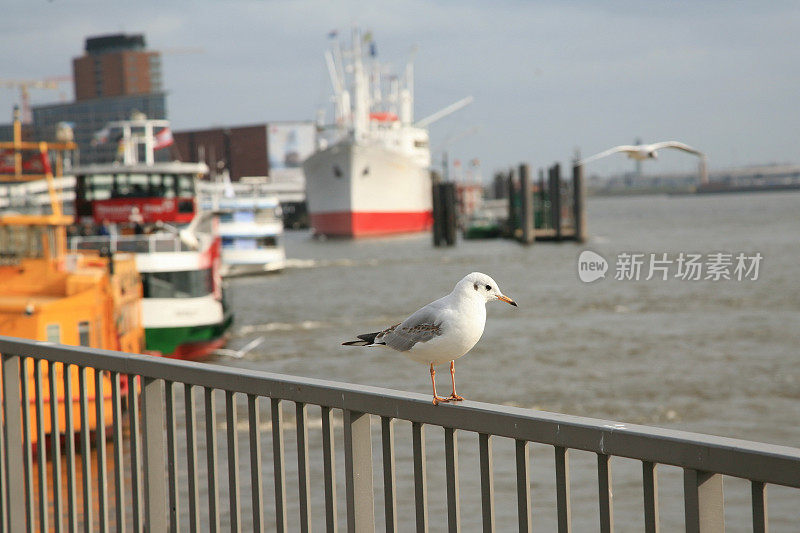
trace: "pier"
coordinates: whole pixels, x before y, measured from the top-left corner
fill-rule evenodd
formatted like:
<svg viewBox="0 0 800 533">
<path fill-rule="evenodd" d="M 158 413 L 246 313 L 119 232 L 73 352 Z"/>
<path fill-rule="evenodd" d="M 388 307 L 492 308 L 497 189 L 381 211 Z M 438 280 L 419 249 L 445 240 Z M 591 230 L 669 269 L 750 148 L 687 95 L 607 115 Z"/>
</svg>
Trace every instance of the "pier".
<svg viewBox="0 0 800 533">
<path fill-rule="evenodd" d="M 123 530 L 128 522 L 134 531 L 241 530 L 310 531 L 313 521 L 324 522 L 324 529 L 371 532 L 382 522 L 387 531 L 397 531 L 399 480 L 412 478 L 416 531 L 427 531 L 431 522 L 446 523 L 449 531 L 476 530 L 479 524 L 463 522 L 461 500 L 473 495 L 459 494 L 459 471 L 476 468 L 480 477 L 480 520 L 483 531 L 494 531 L 497 500 L 514 502 L 519 531 L 531 531 L 533 515 L 531 453 L 533 444 L 547 446 L 555 464 L 555 507 L 535 510 L 555 514 L 558 532 L 571 531 L 570 455 L 587 452 L 596 456 L 597 498 L 595 522 L 603 532 L 614 531 L 613 463 L 624 458 L 639 463 L 643 518 L 646 532 L 659 531 L 659 467 L 681 468 L 686 532 L 724 531 L 725 511 L 723 478 L 740 478 L 750 483 L 752 531 L 768 530 L 767 486 L 800 487 L 800 449 L 679 431 L 474 402 L 433 406 L 428 395 L 116 352 L 0 337 L 4 418 L 0 470 L 0 530 L 13 532 L 51 529 Z M 84 425 L 76 432 L 75 420 L 90 414 L 86 388 L 80 387 L 78 405 L 65 404 L 66 430 L 63 455 L 55 438 L 52 446 L 31 446 L 32 431 L 45 443 L 43 391 L 56 365 L 76 365 L 84 383 L 87 369 L 95 369 L 94 379 L 111 378 L 112 425 L 91 434 Z M 501 458 L 492 452 L 507 441 L 513 444 L 513 493 L 498 493 L 494 466 Z M 287 424 L 283 407 L 293 408 L 298 480 L 287 481 Z M 312 473 L 310 420 L 320 413 L 322 470 Z M 459 449 L 477 434 L 478 464 L 459 464 Z M 446 512 L 435 515 L 428 506 L 429 492 L 446 491 Z M 426 432 L 444 431 L 444 449 L 426 448 Z M 430 486 L 429 478 L 442 463 L 445 486 Z M 322 485 L 324 506 L 313 506 L 312 486 Z M 128 381 L 128 412 L 123 412 L 120 381 Z M 407 443 L 395 437 L 397 430 L 410 424 L 411 437 Z M 217 398 L 224 396 L 223 421 L 217 420 Z M 409 465 L 399 461 L 405 447 L 411 448 Z M 103 420 L 104 402 L 95 402 L 98 419 Z M 220 460 L 219 441 L 225 442 L 227 461 Z M 26 379 L 28 364 L 34 368 L 32 384 Z M 105 457 L 107 437 L 113 444 L 111 456 Z M 178 442 L 186 442 L 185 457 L 179 454 Z M 48 489 L 48 468 L 57 473 Z M 200 459 L 198 441 L 204 441 L 206 451 Z M 265 475 L 263 464 L 272 464 L 272 476 Z M 271 486 L 273 497 L 267 502 L 265 484 Z M 30 398 L 19 409 L 18 397 Z M 87 460 L 96 447 L 97 461 Z M 182 485 L 184 466 L 188 487 Z M 343 502 L 344 517 L 336 513 Z"/>
</svg>

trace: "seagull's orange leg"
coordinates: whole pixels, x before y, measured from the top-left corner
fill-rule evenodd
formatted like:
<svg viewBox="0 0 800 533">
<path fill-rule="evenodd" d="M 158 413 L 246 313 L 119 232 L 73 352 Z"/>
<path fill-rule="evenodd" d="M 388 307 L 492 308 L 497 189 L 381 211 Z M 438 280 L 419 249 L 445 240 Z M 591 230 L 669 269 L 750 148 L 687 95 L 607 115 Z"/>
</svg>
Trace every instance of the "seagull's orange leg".
<svg viewBox="0 0 800 533">
<path fill-rule="evenodd" d="M 456 394 L 455 380 L 454 373 L 455 375 L 454 364 L 454 359 L 450 363 L 450 368 L 452 384 L 452 393 L 448 400 L 457 401 L 462 401 L 464 398 Z"/>
<path fill-rule="evenodd" d="M 447 398 L 438 397 L 436 392 L 435 379 L 435 371 L 433 363 L 431 363 L 430 368 L 431 378 L 433 390 L 433 404 L 436 405 L 440 402 L 448 403 L 451 399 Z"/>
</svg>

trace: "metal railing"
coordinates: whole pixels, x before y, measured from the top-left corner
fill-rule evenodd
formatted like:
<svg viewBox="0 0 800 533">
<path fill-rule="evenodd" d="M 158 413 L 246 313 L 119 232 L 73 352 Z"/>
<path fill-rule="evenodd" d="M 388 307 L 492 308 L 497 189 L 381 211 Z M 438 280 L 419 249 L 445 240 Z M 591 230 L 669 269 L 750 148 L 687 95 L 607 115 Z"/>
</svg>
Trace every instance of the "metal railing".
<svg viewBox="0 0 800 533">
<path fill-rule="evenodd" d="M 77 236 L 69 238 L 69 246 L 71 250 L 94 250 L 98 251 L 107 250 L 114 253 L 119 252 L 142 253 L 194 251 L 192 248 L 183 243 L 177 235 L 152 234 L 150 235 L 120 235 L 98 236 Z"/>
<path fill-rule="evenodd" d="M 507 437 L 513 444 L 516 521 L 521 532 L 532 530 L 530 443 L 540 443 L 554 449 L 557 531 L 571 531 L 570 450 L 582 450 L 596 455 L 599 530 L 612 532 L 614 521 L 611 470 L 611 457 L 630 458 L 641 463 L 644 530 L 659 531 L 658 464 L 681 467 L 686 531 L 723 531 L 724 523 L 723 475 L 750 480 L 753 531 L 767 531 L 766 487 L 770 484 L 800 488 L 800 449 L 476 402 L 432 406 L 429 396 L 377 388 L 100 350 L 1 337 L 4 437 L 0 442 L 0 490 L 3 531 L 85 529 L 124 531 L 128 523 L 135 531 L 230 530 L 310 531 L 314 512 L 323 516 L 327 532 L 338 530 L 336 441 L 343 442 L 345 528 L 359 532 L 376 530 L 376 501 L 383 500 L 383 522 L 388 532 L 413 521 L 417 531 L 428 531 L 429 521 L 427 464 L 432 454 L 426 447 L 425 427 L 443 427 L 447 529 L 453 531 L 478 529 L 477 523 L 462 524 L 458 472 L 471 467 L 479 470 L 480 518 L 484 532 L 495 530 L 495 507 L 493 443 Z M 319 406 L 321 415 L 321 463 L 324 507 L 313 505 L 309 430 L 309 405 Z M 76 410 L 70 401 L 61 405 L 65 419 L 64 458 L 57 438 L 49 446 L 30 446 L 34 431 L 39 444 L 47 441 L 44 419 L 60 415 L 58 406 L 43 403 L 48 392 L 56 398 L 58 374 L 63 377 L 64 399 L 77 393 Z M 295 415 L 298 501 L 288 497 L 284 408 L 285 402 L 293 402 Z M 411 421 L 411 451 L 409 468 L 397 468 L 394 420 Z M 398 477 L 410 477 L 413 470 L 414 517 L 398 517 Z M 267 513 L 262 438 L 271 433 L 274 506 Z M 478 434 L 478 464 L 459 466 L 459 434 Z M 92 408 L 101 422 L 111 406 L 111 458 L 106 456 L 106 428 L 99 423 L 94 435 L 84 423 L 75 435 L 76 421 L 89 420 Z M 219 456 L 218 433 L 224 432 L 227 452 L 227 507 L 220 506 L 220 486 L 226 473 Z M 112 390 L 108 402 L 92 402 L 86 388 L 93 378 L 98 391 L 108 379 Z M 217 424 L 216 391 L 225 392 L 224 424 Z M 382 465 L 383 497 L 376 499 L 373 467 Z M 372 416 L 380 420 L 377 461 L 373 460 Z M 201 420 L 205 429 L 205 473 L 198 443 Z M 79 382 L 77 392 L 62 364 L 78 370 Z M 263 402 L 269 403 L 269 431 L 262 418 Z M 240 448 L 249 454 L 249 480 L 241 458 Z M 239 408 L 246 401 L 246 424 L 240 421 Z M 201 389 L 204 409 L 198 410 L 196 390 Z M 125 381 L 128 385 L 126 414 L 123 409 Z M 182 401 L 175 393 L 183 385 Z"/>
</svg>

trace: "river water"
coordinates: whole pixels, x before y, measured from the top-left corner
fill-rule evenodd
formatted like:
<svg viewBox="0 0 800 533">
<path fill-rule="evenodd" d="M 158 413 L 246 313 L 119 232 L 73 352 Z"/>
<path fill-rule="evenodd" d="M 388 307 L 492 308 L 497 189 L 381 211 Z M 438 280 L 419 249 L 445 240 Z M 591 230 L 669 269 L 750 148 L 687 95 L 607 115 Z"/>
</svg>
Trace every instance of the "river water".
<svg viewBox="0 0 800 533">
<path fill-rule="evenodd" d="M 516 309 L 501 302 L 489 303 L 484 338 L 456 365 L 459 394 L 474 400 L 800 447 L 800 371 L 797 348 L 800 343 L 800 193 L 616 198 L 591 198 L 588 202 L 589 243 L 538 243 L 528 248 L 506 240 L 461 241 L 453 248 L 433 248 L 430 235 L 349 241 L 316 241 L 303 231 L 286 234 L 286 252 L 296 265 L 279 275 L 235 279 L 228 283 L 236 317 L 231 347 L 240 347 L 260 335 L 266 341 L 243 359 L 219 359 L 219 364 L 425 393 L 430 391 L 429 369 L 388 350 L 345 347 L 342 342 L 400 321 L 412 311 L 450 291 L 455 282 L 471 271 L 487 272 L 520 305 Z M 687 280 L 676 278 L 677 262 L 667 266 L 670 280 L 647 278 L 650 255 L 645 255 L 640 280 L 614 280 L 622 253 L 665 254 L 674 261 L 681 252 L 701 254 L 706 263 L 714 253 L 762 255 L 758 270 L 739 282 L 730 266 L 731 280 Z M 620 532 L 643 529 L 640 463 L 614 458 L 614 520 Z M 572 512 L 575 531 L 597 531 L 596 463 L 593 454 L 572 452 Z M 552 447 L 532 447 L 534 527 L 547 532 L 555 527 L 555 500 Z M 476 436 L 460 436 L 461 515 L 465 532 L 479 529 L 480 507 Z M 512 443 L 494 439 L 497 530 L 514 530 L 516 517 Z M 427 430 L 429 495 L 431 531 L 446 531 L 443 437 L 439 427 Z M 412 530 L 414 519 L 410 426 L 398 422 L 397 433 L 399 529 Z M 683 528 L 682 477 L 679 468 L 660 467 L 661 524 L 666 532 Z M 769 496 L 772 531 L 792 531 L 799 527 L 798 491 L 772 487 Z M 749 484 L 726 478 L 726 520 L 729 531 L 749 530 Z M 314 525 L 322 529 L 322 475 L 318 427 L 311 427 Z M 593 250 L 610 262 L 606 278 L 587 284 L 578 279 L 577 261 L 581 250 Z M 296 501 L 291 437 L 287 430 L 287 477 L 289 500 Z M 383 521 L 380 462 L 375 463 L 376 520 Z M 449 376 L 444 365 L 439 374 L 442 391 L 448 387 Z M 297 526 L 296 503 L 288 517 Z M 265 492 L 271 498 L 271 483 L 266 481 Z M 339 476 L 341 499 L 345 491 Z"/>
</svg>

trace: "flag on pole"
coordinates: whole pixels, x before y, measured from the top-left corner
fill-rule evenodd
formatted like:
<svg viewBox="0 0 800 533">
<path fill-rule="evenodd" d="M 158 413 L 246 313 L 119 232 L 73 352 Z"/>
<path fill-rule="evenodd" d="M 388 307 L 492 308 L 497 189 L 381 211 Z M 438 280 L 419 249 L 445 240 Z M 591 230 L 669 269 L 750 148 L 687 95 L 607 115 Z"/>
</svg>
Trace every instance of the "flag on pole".
<svg viewBox="0 0 800 533">
<path fill-rule="evenodd" d="M 108 127 L 104 127 L 104 128 L 98 131 L 93 134 L 93 138 L 90 145 L 94 146 L 108 142 L 110 131 Z"/>
<path fill-rule="evenodd" d="M 170 128 L 166 127 L 155 135 L 155 139 L 154 150 L 159 150 L 167 147 L 174 144 L 174 139 Z"/>
</svg>

